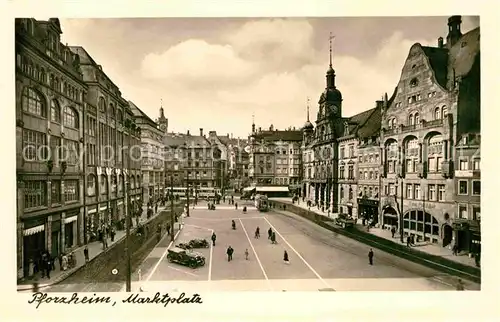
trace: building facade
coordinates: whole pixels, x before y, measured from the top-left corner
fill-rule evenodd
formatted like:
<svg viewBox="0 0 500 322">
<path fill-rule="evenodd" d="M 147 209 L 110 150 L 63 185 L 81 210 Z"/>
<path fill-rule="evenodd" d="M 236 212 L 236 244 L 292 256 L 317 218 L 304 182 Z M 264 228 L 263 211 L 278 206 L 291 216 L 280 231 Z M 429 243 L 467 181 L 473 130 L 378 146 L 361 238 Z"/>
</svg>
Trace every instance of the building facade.
<svg viewBox="0 0 500 322">
<path fill-rule="evenodd" d="M 260 128 L 256 131 L 254 123 L 252 126 L 252 133 L 249 139 L 249 177 L 252 185 L 268 185 L 291 186 L 300 184 L 300 179 L 302 163 L 301 151 L 302 139 L 302 131 L 291 128 L 286 130 L 275 130 L 271 124 L 268 131 L 264 131 Z"/>
<path fill-rule="evenodd" d="M 379 218 L 379 205 L 381 185 L 381 178 L 379 173 L 380 167 L 380 144 L 378 132 L 381 128 L 378 127 L 377 135 L 359 140 L 357 153 L 358 157 L 358 176 L 357 201 L 359 217 L 369 221 L 378 222 Z"/>
<path fill-rule="evenodd" d="M 18 277 L 26 277 L 33 274 L 33 265 L 42 251 L 47 250 L 55 256 L 84 243 L 84 227 L 83 200 L 84 184 L 81 174 L 84 165 L 79 155 L 83 148 L 83 114 L 85 107 L 85 100 L 88 88 L 83 79 L 78 57 L 71 52 L 69 48 L 60 42 L 61 27 L 58 19 L 52 18 L 47 21 L 37 21 L 33 19 L 15 19 L 16 87 L 16 141 L 17 203 L 17 259 Z"/>
<path fill-rule="evenodd" d="M 480 224 L 481 218 L 480 214 L 481 192 L 481 155 L 480 150 L 481 138 L 480 133 L 476 132 L 463 134 L 456 145 L 455 162 L 455 207 L 457 211 L 453 221 L 453 230 L 452 239 L 456 241 L 456 244 L 459 251 L 464 251 L 476 254 L 481 253 L 481 245 Z"/>
<path fill-rule="evenodd" d="M 85 192 L 85 202 L 84 206 L 85 220 L 85 239 L 87 243 L 99 239 L 99 231 L 104 226 L 114 226 L 118 229 L 124 229 L 124 222 L 127 211 L 138 212 L 142 203 L 141 196 L 141 186 L 142 178 L 140 170 L 140 130 L 136 124 L 127 102 L 123 97 L 118 87 L 104 72 L 102 66 L 97 63 L 83 47 L 71 46 L 71 50 L 79 59 L 84 81 L 88 87 L 88 93 L 86 97 L 86 108 L 83 114 L 85 133 L 83 139 L 85 146 L 84 170 Z"/>
<path fill-rule="evenodd" d="M 412 46 L 403 67 L 401 76 L 393 95 L 388 101 L 382 112 L 382 128 L 380 141 L 382 154 L 381 172 L 383 189 L 381 203 L 381 222 L 387 225 L 393 225 L 397 221 L 399 230 L 405 235 L 414 235 L 416 239 L 435 243 L 442 242 L 444 246 L 451 246 L 453 239 L 453 222 L 457 215 L 457 208 L 454 199 L 455 181 L 453 171 L 453 161 L 456 155 L 455 144 L 462 134 L 470 131 L 479 130 L 480 103 L 479 27 L 462 36 L 461 29 L 461 16 L 453 16 L 448 19 L 449 34 L 445 45 L 442 37 L 439 38 L 437 47 L 426 47 L 417 43 Z"/>
<path fill-rule="evenodd" d="M 164 131 L 160 128 L 160 124 L 154 121 L 150 118 L 132 102 L 128 101 L 130 108 L 134 115 L 135 121 L 140 130 L 141 136 L 141 169 L 143 181 L 142 182 L 142 199 L 145 204 L 154 205 L 165 193 L 164 188 L 165 184 L 164 173 L 164 168 L 165 164 L 163 156 L 164 147 L 163 142 Z M 160 120 L 165 120 L 163 106 L 160 109 Z M 166 130 L 164 125 L 161 127 Z"/>
</svg>

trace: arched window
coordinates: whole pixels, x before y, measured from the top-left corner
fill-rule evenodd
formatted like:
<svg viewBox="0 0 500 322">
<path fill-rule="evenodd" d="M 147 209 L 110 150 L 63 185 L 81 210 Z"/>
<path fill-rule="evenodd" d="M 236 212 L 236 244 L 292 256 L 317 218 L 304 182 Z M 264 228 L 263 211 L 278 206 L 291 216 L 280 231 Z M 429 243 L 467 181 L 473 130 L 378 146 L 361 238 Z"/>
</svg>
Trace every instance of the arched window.
<svg viewBox="0 0 500 322">
<path fill-rule="evenodd" d="M 363 195 L 366 196 L 367 196 L 367 187 L 365 187 L 367 186 L 363 187 Z"/>
<path fill-rule="evenodd" d="M 101 175 L 100 190 L 101 194 L 106 194 L 108 189 L 107 188 L 108 186 L 107 179 L 106 175 Z"/>
<path fill-rule="evenodd" d="M 91 174 L 89 174 L 87 178 L 87 194 L 88 196 L 92 196 L 96 195 L 97 191 L 97 186 L 96 179 L 95 175 Z"/>
<path fill-rule="evenodd" d="M 113 104 L 110 104 L 108 112 L 110 117 L 113 118 L 115 118 L 115 109 Z"/>
<path fill-rule="evenodd" d="M 353 190 L 351 186 L 349 189 L 349 200 L 352 200 L 353 198 Z"/>
<path fill-rule="evenodd" d="M 414 123 L 414 116 L 415 115 L 411 114 L 408 116 L 408 125 L 413 125 Z"/>
<path fill-rule="evenodd" d="M 71 107 L 65 107 L 64 110 L 64 117 L 63 121 L 65 127 L 66 126 L 74 128 L 79 128 L 79 121 L 77 112 Z"/>
<path fill-rule="evenodd" d="M 387 156 L 385 160 L 386 160 L 386 164 L 387 172 L 390 173 L 395 173 L 396 169 L 396 165 L 398 161 L 398 145 L 396 141 L 392 140 L 386 144 L 386 154 Z"/>
<path fill-rule="evenodd" d="M 101 112 L 105 112 L 106 110 L 106 103 L 103 97 L 100 97 L 99 100 L 98 105 L 100 113 Z"/>
<path fill-rule="evenodd" d="M 23 111 L 42 117 L 46 117 L 46 108 L 45 101 L 39 93 L 31 88 L 27 87 L 23 90 L 22 101 Z"/>
<path fill-rule="evenodd" d="M 441 169 L 441 163 L 443 160 L 443 140 L 441 134 L 436 134 L 428 139 L 427 146 L 427 152 L 428 172 L 430 173 L 435 172 L 439 172 Z"/>
<path fill-rule="evenodd" d="M 46 84 L 47 80 L 46 79 L 46 74 L 44 68 L 41 68 L 40 73 L 40 81 L 45 84 Z"/>
<path fill-rule="evenodd" d="M 393 118 L 389 119 L 388 127 L 391 129 L 391 128 L 395 128 L 396 126 L 396 118 Z"/>
<path fill-rule="evenodd" d="M 417 111 L 414 115 L 414 124 L 417 125 L 418 125 L 420 121 L 420 117 L 418 112 Z"/>
<path fill-rule="evenodd" d="M 121 110 L 119 109 L 118 108 L 117 117 L 118 122 L 122 123 L 123 121 L 123 114 Z"/>
<path fill-rule="evenodd" d="M 436 107 L 434 113 L 434 119 L 436 120 L 441 119 L 441 109 L 440 107 Z"/>
<path fill-rule="evenodd" d="M 370 199 L 373 195 L 373 187 L 370 186 L 369 189 L 368 193 L 368 197 L 370 197 Z"/>
<path fill-rule="evenodd" d="M 413 173 L 417 171 L 416 167 L 417 161 L 418 163 L 419 152 L 419 148 L 418 139 L 414 137 L 412 138 L 406 142 L 405 149 L 405 172 L 409 173 Z"/>
<path fill-rule="evenodd" d="M 422 211 L 412 210 L 404 215 L 404 221 L 403 228 L 405 233 L 417 235 L 419 237 L 424 241 L 430 241 L 435 243 L 439 241 L 439 225 L 437 220 L 433 216 L 428 213 Z"/>
<path fill-rule="evenodd" d="M 442 113 L 441 111 L 442 118 L 446 117 L 448 112 L 447 111 L 447 107 L 448 106 L 444 105 L 442 107 Z"/>
<path fill-rule="evenodd" d="M 61 121 L 61 112 L 60 107 L 57 101 L 56 100 L 52 100 L 51 103 L 51 121 L 53 122 L 60 123 Z"/>
</svg>

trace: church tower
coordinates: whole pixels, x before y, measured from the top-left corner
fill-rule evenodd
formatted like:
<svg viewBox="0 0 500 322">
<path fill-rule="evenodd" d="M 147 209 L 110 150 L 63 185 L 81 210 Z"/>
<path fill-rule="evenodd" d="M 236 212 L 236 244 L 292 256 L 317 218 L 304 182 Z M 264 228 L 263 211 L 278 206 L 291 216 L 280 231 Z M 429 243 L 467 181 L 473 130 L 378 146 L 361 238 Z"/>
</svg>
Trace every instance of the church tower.
<svg viewBox="0 0 500 322">
<path fill-rule="evenodd" d="M 169 119 L 165 118 L 164 111 L 162 104 L 162 99 L 161 101 L 160 112 L 160 116 L 158 120 L 159 126 L 161 131 L 162 131 L 165 133 L 169 132 L 168 131 L 168 120 Z"/>
</svg>

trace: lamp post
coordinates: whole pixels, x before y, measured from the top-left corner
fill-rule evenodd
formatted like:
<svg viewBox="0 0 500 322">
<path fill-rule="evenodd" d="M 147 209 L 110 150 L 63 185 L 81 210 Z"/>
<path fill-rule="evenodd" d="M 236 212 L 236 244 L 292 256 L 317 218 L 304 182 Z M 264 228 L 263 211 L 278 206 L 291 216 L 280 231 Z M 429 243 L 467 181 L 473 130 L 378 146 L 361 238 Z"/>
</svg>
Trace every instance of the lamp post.
<svg viewBox="0 0 500 322">
<path fill-rule="evenodd" d="M 188 217 L 190 216 L 189 212 L 190 204 L 189 195 L 190 197 L 189 178 L 190 159 L 190 152 L 189 147 L 190 146 L 186 145 L 187 149 L 187 160 L 188 170 L 186 173 L 186 187 L 187 185 L 186 192 L 187 203 L 186 212 L 186 216 Z"/>
<path fill-rule="evenodd" d="M 170 178 L 170 191 L 171 209 L 171 230 L 170 234 L 172 243 L 174 240 L 174 228 L 175 222 L 174 217 L 175 219 L 174 208 L 174 203 L 173 184 L 173 177 L 171 173 Z M 188 208 L 189 210 L 189 205 Z"/>
<path fill-rule="evenodd" d="M 404 185 L 402 176 L 397 176 L 397 181 L 400 186 L 400 202 L 399 221 L 399 225 L 400 239 L 401 243 L 404 243 L 404 236 L 403 207 L 403 201 Z M 397 203 L 397 193 L 396 191 L 395 197 L 396 205 Z"/>
<path fill-rule="evenodd" d="M 127 210 L 126 217 L 126 237 L 125 242 L 127 271 L 126 280 L 126 292 L 131 292 L 131 260 L 129 244 L 130 242 L 130 223 L 131 219 L 130 215 L 132 211 L 131 206 L 132 208 L 132 205 L 130 201 L 130 181 L 127 182 L 126 193 L 126 201 L 128 206 L 126 210 Z"/>
</svg>

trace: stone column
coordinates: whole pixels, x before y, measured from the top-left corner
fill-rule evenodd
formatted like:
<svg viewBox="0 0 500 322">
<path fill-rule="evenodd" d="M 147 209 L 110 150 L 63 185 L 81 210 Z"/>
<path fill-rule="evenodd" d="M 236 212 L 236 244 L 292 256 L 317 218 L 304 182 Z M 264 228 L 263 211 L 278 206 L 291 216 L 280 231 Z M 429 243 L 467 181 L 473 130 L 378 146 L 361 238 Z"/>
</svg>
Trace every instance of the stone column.
<svg viewBox="0 0 500 322">
<path fill-rule="evenodd" d="M 62 212 L 60 218 L 61 223 L 60 226 L 60 252 L 63 253 L 65 252 L 66 245 L 65 244 L 65 222 L 64 224 L 65 218 L 65 212 Z"/>
<path fill-rule="evenodd" d="M 46 220 L 45 229 L 46 244 L 45 247 L 48 252 L 51 253 L 52 239 L 52 217 L 53 216 L 49 215 Z"/>
</svg>

